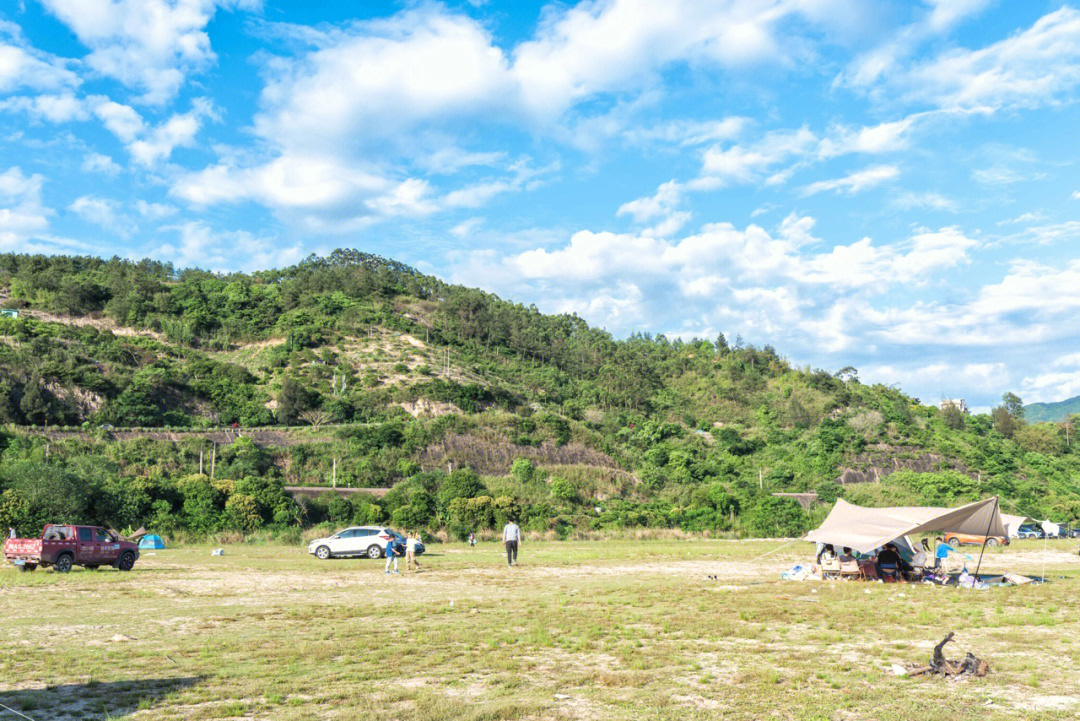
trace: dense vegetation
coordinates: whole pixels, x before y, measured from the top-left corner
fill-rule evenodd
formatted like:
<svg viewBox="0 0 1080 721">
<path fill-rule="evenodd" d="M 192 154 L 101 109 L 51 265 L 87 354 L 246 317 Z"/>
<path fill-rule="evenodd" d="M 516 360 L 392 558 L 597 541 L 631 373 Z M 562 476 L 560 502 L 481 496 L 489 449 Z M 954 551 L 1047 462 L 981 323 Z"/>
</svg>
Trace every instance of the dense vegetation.
<svg viewBox="0 0 1080 721">
<path fill-rule="evenodd" d="M 720 337 L 686 342 L 641 334 L 619 341 L 572 315 L 551 316 L 477 290 L 447 284 L 391 261 L 354 251 L 338 251 L 286 269 L 223 275 L 147 261 L 16 255 L 0 255 L 0 304 L 19 315 L 0 319 L 0 424 L 0 522 L 33 528 L 46 520 L 88 520 L 124 527 L 146 525 L 164 533 L 294 529 L 317 522 L 381 522 L 461 533 L 500 525 L 513 514 L 531 529 L 564 535 L 587 528 L 668 527 L 759 535 L 796 534 L 823 515 L 825 505 L 808 512 L 773 492 L 815 490 L 826 503 L 841 495 L 857 504 L 954 503 L 999 493 L 1007 510 L 1068 521 L 1080 518 L 1080 459 L 1069 424 L 1025 423 L 1023 402 L 1009 393 L 991 415 L 970 416 L 928 407 L 892 388 L 861 384 L 853 367 L 837 373 L 793 367 L 774 350 Z M 392 490 L 380 498 L 368 493 L 293 501 L 282 487 L 333 483 Z"/>
</svg>

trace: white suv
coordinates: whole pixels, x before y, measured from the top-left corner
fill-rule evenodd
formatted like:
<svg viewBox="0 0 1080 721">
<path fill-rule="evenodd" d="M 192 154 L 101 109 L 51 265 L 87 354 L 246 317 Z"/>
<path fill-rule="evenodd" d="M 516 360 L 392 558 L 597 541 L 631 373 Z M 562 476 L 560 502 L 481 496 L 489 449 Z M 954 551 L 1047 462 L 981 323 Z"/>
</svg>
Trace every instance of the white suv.
<svg viewBox="0 0 1080 721">
<path fill-rule="evenodd" d="M 325 538 L 317 539 L 309 543 L 308 551 L 322 561 L 335 557 L 365 555 L 373 559 L 378 559 L 384 555 L 387 541 L 392 537 L 401 538 L 398 534 L 384 527 L 349 527 Z"/>
</svg>

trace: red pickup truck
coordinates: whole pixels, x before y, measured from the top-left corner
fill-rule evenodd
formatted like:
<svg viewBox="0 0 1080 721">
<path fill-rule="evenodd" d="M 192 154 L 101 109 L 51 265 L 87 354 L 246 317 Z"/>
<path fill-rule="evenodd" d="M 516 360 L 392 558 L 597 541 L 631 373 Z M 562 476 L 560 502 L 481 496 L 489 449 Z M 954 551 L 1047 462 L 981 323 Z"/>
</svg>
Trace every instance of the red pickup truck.
<svg viewBox="0 0 1080 721">
<path fill-rule="evenodd" d="M 139 556 L 138 544 L 121 539 L 115 532 L 100 527 L 62 524 L 50 524 L 45 526 L 40 539 L 11 538 L 4 542 L 5 559 L 23 571 L 34 571 L 38 566 L 47 567 L 52 565 L 57 572 L 69 572 L 74 565 L 81 565 L 88 569 L 95 569 L 103 565 L 110 565 L 122 571 L 130 571 Z"/>
</svg>

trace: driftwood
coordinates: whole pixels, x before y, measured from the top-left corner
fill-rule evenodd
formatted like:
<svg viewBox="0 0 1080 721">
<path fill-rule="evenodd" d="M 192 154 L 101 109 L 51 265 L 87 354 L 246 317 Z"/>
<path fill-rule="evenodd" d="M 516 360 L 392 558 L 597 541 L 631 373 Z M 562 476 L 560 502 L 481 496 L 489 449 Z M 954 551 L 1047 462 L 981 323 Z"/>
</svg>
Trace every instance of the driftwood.
<svg viewBox="0 0 1080 721">
<path fill-rule="evenodd" d="M 943 649 L 946 644 L 953 640 L 955 634 L 951 631 L 940 643 L 935 646 L 933 656 L 929 665 L 910 668 L 909 676 L 917 676 L 927 674 L 940 675 L 947 678 L 976 677 L 985 677 L 989 671 L 989 667 L 986 661 L 976 657 L 969 651 L 961 661 L 950 661 L 944 657 Z"/>
</svg>

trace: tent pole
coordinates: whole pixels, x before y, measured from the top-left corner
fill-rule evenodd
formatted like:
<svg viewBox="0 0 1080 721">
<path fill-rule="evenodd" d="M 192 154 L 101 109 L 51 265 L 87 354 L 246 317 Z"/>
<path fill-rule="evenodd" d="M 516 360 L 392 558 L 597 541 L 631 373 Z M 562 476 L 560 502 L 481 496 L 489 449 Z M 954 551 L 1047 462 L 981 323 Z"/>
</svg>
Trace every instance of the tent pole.
<svg viewBox="0 0 1080 721">
<path fill-rule="evenodd" d="M 988 534 L 993 521 L 993 515 L 991 514 L 986 531 L 984 535 L 984 540 L 981 548 L 975 576 L 975 582 L 978 582 L 979 576 L 979 571 L 981 567 L 981 563 L 988 538 Z M 998 497 L 995 497 L 995 511 L 999 511 L 1000 501 Z"/>
</svg>

